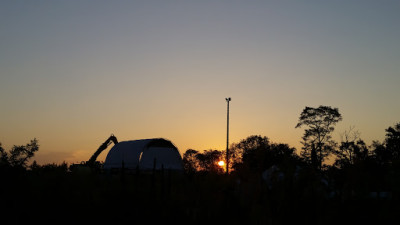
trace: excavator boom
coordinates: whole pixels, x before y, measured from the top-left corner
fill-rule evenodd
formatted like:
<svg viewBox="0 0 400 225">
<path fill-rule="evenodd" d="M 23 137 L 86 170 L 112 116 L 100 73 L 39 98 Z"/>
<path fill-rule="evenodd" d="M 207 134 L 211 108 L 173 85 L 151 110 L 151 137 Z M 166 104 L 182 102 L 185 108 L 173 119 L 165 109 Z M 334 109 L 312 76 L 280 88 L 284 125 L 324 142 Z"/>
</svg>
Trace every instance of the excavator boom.
<svg viewBox="0 0 400 225">
<path fill-rule="evenodd" d="M 87 163 L 88 166 L 94 166 L 95 163 L 97 158 L 100 154 L 103 151 L 112 143 L 110 142 L 114 142 L 114 144 L 118 144 L 118 141 L 116 137 L 112 134 L 111 135 L 103 144 L 101 144 L 97 150 L 91 157 Z"/>
</svg>

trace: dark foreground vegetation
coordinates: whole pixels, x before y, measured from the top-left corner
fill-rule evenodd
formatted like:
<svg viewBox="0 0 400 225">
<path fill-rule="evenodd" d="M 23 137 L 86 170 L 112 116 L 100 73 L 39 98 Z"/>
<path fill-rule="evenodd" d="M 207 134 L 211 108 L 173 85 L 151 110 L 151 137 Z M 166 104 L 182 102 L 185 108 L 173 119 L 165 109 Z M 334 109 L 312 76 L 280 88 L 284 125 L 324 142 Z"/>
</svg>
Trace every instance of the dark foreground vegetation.
<svg viewBox="0 0 400 225">
<path fill-rule="evenodd" d="M 160 171 L 153 173 L 120 173 L 116 174 L 94 173 L 85 170 L 69 172 L 63 165 L 24 171 L 1 170 L 1 191 L 0 195 L 2 207 L 1 216 L 2 224 L 154 224 L 158 223 L 191 224 L 282 224 L 302 222 L 309 224 L 367 223 L 398 224 L 400 181 L 400 166 L 393 167 L 383 175 L 374 171 L 359 171 L 363 168 L 356 168 L 343 171 L 330 170 L 320 174 L 306 168 L 295 175 L 288 170 L 284 177 L 267 182 L 256 174 L 241 175 L 233 173 L 229 175 L 210 173 L 198 173 L 190 175 L 168 171 Z"/>
<path fill-rule="evenodd" d="M 174 224 L 373 224 L 399 224 L 400 206 L 400 123 L 386 129 L 386 139 L 368 146 L 363 142 L 353 128 L 343 134 L 341 143 L 334 142 L 331 137 L 334 125 L 342 119 L 337 110 L 327 107 L 312 108 L 306 107 L 300 117 L 297 127 L 306 127 L 303 139 L 304 148 L 300 155 L 296 154 L 296 150 L 286 144 L 272 143 L 267 137 L 251 136 L 231 145 L 229 154 L 230 164 L 230 173 L 226 174 L 223 168 L 216 163 L 225 157 L 226 152 L 215 150 L 202 151 L 189 150 L 183 155 L 184 171 L 132 171 L 122 170 L 115 172 L 84 166 L 69 166 L 65 163 L 41 165 L 34 163 L 28 165 L 28 161 L 39 148 L 37 139 L 24 146 L 14 146 L 8 153 L 0 146 L 0 176 L 1 224 Z M 335 162 L 330 165 L 325 164 L 327 157 L 335 157 Z"/>
</svg>

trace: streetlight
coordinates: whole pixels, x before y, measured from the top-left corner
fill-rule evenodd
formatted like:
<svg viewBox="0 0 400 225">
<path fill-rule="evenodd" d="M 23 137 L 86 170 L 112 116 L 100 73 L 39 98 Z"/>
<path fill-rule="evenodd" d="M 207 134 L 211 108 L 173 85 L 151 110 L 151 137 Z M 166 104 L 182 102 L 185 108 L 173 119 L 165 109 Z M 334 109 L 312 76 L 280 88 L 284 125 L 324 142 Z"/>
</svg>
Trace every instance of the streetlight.
<svg viewBox="0 0 400 225">
<path fill-rule="evenodd" d="M 229 174 L 229 103 L 231 100 L 231 99 L 229 96 L 227 99 L 226 97 L 227 107 L 227 137 L 226 154 L 226 173 Z"/>
</svg>

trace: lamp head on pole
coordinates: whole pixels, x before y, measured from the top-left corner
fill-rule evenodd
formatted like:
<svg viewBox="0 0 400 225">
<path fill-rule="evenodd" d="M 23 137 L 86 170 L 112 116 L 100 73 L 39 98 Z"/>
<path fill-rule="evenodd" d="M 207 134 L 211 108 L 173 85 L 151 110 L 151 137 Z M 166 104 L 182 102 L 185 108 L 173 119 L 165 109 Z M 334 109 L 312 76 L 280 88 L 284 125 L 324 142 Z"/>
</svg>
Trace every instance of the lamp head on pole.
<svg viewBox="0 0 400 225">
<path fill-rule="evenodd" d="M 226 99 L 227 102 L 231 101 L 231 97 L 227 98 Z"/>
</svg>

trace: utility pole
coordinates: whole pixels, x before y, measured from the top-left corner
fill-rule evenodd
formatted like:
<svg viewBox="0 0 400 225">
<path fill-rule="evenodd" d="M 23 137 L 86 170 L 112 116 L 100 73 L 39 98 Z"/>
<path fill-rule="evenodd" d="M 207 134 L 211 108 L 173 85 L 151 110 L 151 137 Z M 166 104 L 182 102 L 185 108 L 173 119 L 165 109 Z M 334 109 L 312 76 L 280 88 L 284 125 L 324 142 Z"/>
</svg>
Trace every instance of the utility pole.
<svg viewBox="0 0 400 225">
<path fill-rule="evenodd" d="M 229 103 L 231 100 L 230 96 L 229 98 L 226 98 L 227 106 L 227 136 L 226 153 L 226 174 L 229 174 Z"/>
</svg>

